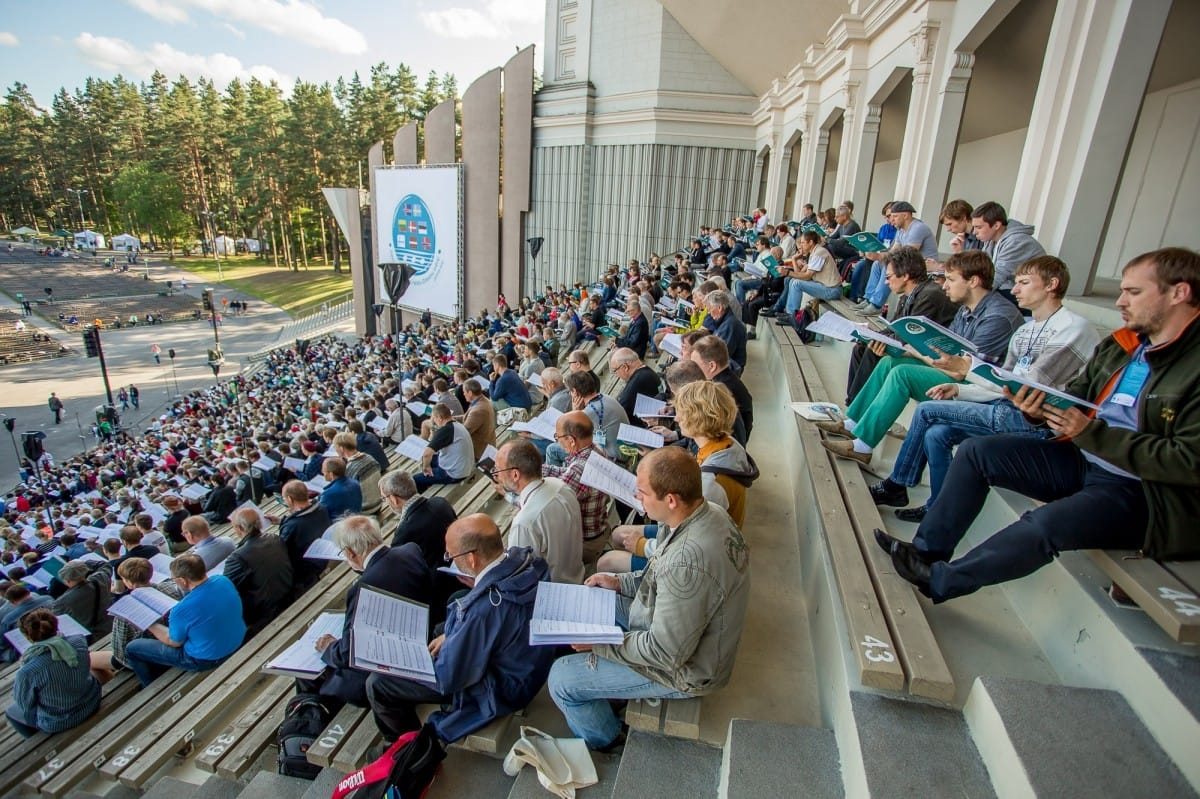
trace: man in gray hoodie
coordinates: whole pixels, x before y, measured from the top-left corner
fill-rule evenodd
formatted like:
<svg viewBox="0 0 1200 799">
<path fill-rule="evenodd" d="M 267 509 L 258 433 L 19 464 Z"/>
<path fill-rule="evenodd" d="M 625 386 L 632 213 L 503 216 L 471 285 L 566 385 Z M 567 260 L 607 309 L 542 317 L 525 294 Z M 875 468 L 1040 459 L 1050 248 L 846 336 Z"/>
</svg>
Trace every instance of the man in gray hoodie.
<svg viewBox="0 0 1200 799">
<path fill-rule="evenodd" d="M 983 244 L 982 250 L 990 256 L 995 268 L 994 289 L 1016 305 L 1016 300 L 1012 294 L 1017 267 L 1026 261 L 1046 254 L 1043 246 L 1033 237 L 1034 227 L 1009 218 L 1003 206 L 989 200 L 973 210 L 972 217 L 972 227 L 976 238 Z"/>
</svg>

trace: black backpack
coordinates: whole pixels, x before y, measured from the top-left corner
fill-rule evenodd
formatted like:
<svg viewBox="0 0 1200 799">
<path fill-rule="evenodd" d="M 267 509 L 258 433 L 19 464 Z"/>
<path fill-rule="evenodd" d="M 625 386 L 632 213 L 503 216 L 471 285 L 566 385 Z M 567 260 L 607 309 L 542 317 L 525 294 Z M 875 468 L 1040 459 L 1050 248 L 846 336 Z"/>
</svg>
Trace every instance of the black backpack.
<svg viewBox="0 0 1200 799">
<path fill-rule="evenodd" d="M 819 313 L 819 306 L 815 303 L 810 303 L 805 307 L 796 311 L 792 320 L 792 325 L 802 343 L 809 344 L 815 340 L 816 335 L 808 330 L 809 325 L 817 320 Z"/>
<path fill-rule="evenodd" d="M 278 773 L 313 781 L 323 768 L 308 762 L 306 755 L 313 742 L 318 740 L 332 717 L 318 694 L 305 693 L 295 696 L 286 706 L 284 719 L 277 732 L 278 753 L 277 758 Z"/>
</svg>

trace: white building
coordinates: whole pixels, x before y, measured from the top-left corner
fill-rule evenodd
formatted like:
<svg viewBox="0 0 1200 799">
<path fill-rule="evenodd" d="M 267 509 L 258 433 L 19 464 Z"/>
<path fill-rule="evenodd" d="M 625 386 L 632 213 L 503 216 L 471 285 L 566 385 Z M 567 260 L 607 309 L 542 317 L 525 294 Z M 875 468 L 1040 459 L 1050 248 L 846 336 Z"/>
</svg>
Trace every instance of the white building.
<svg viewBox="0 0 1200 799">
<path fill-rule="evenodd" d="M 673 250 L 700 224 L 718 224 L 761 204 L 774 220 L 798 218 L 804 202 L 824 209 L 850 199 L 864 228 L 874 229 L 885 200 L 906 198 L 935 229 L 941 207 L 950 198 L 1000 202 L 1013 218 L 1035 225 L 1038 239 L 1073 269 L 1072 293 L 1089 293 L 1115 277 L 1130 256 L 1164 245 L 1200 246 L 1193 220 L 1200 212 L 1200 64 L 1193 40 L 1200 27 L 1200 3 L 1183 0 L 886 0 L 550 0 L 547 9 L 544 87 L 536 97 L 532 197 L 524 234 L 546 238 L 536 267 L 539 283 L 591 278 L 603 264 Z"/>
</svg>

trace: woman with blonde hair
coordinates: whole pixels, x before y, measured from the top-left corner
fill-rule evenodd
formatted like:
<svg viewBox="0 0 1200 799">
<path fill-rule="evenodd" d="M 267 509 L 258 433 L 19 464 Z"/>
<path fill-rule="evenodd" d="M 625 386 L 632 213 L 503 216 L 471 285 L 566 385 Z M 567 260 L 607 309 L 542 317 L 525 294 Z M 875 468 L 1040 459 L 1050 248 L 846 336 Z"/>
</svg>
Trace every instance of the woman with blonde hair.
<svg viewBox="0 0 1200 799">
<path fill-rule="evenodd" d="M 738 411 L 733 397 L 727 386 L 709 381 L 696 381 L 683 386 L 675 397 L 676 422 L 682 435 L 693 440 L 697 448 L 696 457 L 701 467 L 705 498 L 727 510 L 736 525 L 741 528 L 745 518 L 745 490 L 759 475 L 758 469 L 744 448 L 733 439 L 731 434 Z"/>
</svg>

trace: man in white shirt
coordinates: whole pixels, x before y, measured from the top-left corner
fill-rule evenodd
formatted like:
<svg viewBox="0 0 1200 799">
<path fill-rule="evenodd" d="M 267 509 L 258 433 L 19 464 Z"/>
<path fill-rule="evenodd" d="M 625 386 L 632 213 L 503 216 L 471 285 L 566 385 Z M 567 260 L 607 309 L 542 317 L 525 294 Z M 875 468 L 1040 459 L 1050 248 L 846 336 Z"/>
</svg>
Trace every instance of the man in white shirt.
<svg viewBox="0 0 1200 799">
<path fill-rule="evenodd" d="M 531 547 L 535 554 L 545 559 L 549 566 L 551 579 L 556 582 L 580 584 L 584 577 L 582 546 L 583 535 L 581 510 L 574 491 L 560 479 L 552 477 L 542 478 L 542 457 L 532 443 L 522 440 L 509 442 L 499 449 L 492 474 L 494 486 L 498 493 L 516 494 L 518 510 L 512 521 L 507 540 L 508 547 Z"/>
</svg>

